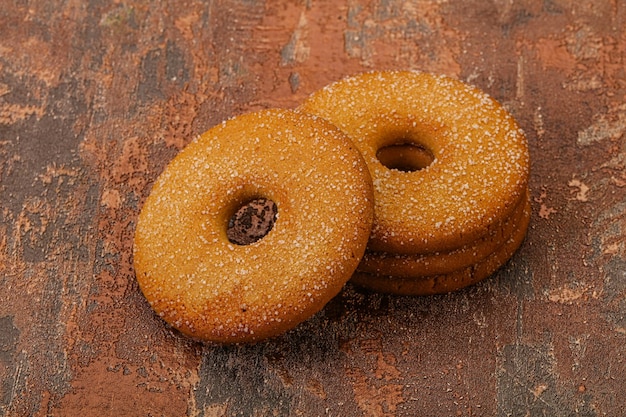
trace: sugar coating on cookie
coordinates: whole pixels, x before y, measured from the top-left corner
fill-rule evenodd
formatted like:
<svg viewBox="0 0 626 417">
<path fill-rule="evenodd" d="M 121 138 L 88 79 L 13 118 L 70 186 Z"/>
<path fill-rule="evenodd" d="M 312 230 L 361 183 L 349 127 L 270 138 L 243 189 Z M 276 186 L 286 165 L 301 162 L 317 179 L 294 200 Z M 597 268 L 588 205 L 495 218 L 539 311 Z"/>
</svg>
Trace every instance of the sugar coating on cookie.
<svg viewBox="0 0 626 417">
<path fill-rule="evenodd" d="M 277 335 L 293 327 L 318 311 L 338 293 L 355 269 L 365 249 L 373 219 L 373 189 L 370 174 L 361 155 L 348 138 L 334 126 L 320 118 L 288 110 L 266 110 L 236 117 L 211 129 L 196 139 L 174 158 L 157 180 L 140 213 L 134 240 L 134 264 L 139 285 L 152 307 L 163 319 L 182 332 L 197 339 L 225 343 L 250 342 Z M 276 205 L 276 214 L 269 232 L 252 242 L 233 243 L 228 235 L 233 216 L 249 202 L 263 199 Z"/>
<path fill-rule="evenodd" d="M 509 216 L 527 189 L 529 170 L 529 154 L 525 136 L 511 115 L 499 104 L 482 91 L 447 77 L 409 71 L 367 72 L 338 81 L 312 94 L 299 109 L 325 118 L 347 133 L 362 153 L 372 174 L 375 192 L 375 215 L 373 229 L 368 248 L 373 251 L 412 254 L 452 250 L 472 242 L 489 231 L 491 225 Z M 376 155 L 383 147 L 410 144 L 427 149 L 434 156 L 431 164 L 421 169 L 410 172 L 385 167 Z"/>
</svg>

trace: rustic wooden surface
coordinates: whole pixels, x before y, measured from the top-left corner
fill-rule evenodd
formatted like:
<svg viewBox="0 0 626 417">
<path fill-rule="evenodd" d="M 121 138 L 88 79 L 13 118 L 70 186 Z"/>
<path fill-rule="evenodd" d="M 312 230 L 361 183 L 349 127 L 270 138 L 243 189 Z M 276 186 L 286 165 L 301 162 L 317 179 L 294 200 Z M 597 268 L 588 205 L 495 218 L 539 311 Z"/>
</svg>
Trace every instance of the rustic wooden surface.
<svg viewBox="0 0 626 417">
<path fill-rule="evenodd" d="M 626 3 L 621 0 L 348 0 L 90 1 L 8 1 L 0 9 L 0 416 L 132 415 L 137 416 L 539 416 L 616 416 L 626 408 Z M 452 75 L 486 90 L 510 109 L 527 133 L 531 149 L 533 217 L 527 240 L 509 263 L 487 281 L 454 294 L 422 298 L 394 297 L 363 293 L 350 285 L 317 316 L 280 338 L 249 347 L 208 347 L 182 337 L 155 317 L 139 291 L 133 274 L 131 248 L 136 218 L 153 181 L 172 157 L 195 135 L 230 116 L 266 107 L 293 107 L 314 90 L 343 76 L 368 69 L 411 68 Z"/>
</svg>

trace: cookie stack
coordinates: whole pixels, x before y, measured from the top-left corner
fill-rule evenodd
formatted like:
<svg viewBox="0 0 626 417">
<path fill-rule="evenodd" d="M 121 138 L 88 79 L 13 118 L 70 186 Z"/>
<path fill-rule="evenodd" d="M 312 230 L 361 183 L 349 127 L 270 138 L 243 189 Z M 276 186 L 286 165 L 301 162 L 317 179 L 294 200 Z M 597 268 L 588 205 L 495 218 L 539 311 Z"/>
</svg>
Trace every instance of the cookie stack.
<svg viewBox="0 0 626 417">
<path fill-rule="evenodd" d="M 375 185 L 375 220 L 367 250 L 352 279 L 354 283 L 373 290 L 399 294 L 422 295 L 448 292 L 474 283 L 491 274 L 513 254 L 524 238 L 530 217 L 528 193 L 528 151 L 525 137 L 509 113 L 483 92 L 450 78 L 411 72 L 378 72 L 364 74 L 339 81 L 315 93 L 304 102 L 301 109 L 329 120 L 349 136 L 365 157 Z"/>
<path fill-rule="evenodd" d="M 272 109 L 241 115 L 212 128 L 188 145 L 167 167 L 155 183 L 140 213 L 135 235 L 134 264 L 140 288 L 158 315 L 182 333 L 200 340 L 227 343 L 255 342 L 285 332 L 320 310 L 350 280 L 367 289 L 395 294 L 424 295 L 453 291 L 485 278 L 509 259 L 524 239 L 530 215 L 528 187 L 529 158 L 525 137 L 509 113 L 483 92 L 450 78 L 409 71 L 369 72 L 336 82 L 314 93 L 296 110 Z"/>
</svg>

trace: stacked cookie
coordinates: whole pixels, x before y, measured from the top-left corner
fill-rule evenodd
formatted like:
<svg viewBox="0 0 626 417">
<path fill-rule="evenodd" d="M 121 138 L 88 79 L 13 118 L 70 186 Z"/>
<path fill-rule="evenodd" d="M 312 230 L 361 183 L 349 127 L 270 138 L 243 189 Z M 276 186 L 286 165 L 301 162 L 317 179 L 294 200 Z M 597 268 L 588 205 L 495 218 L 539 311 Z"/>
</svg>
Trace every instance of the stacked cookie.
<svg viewBox="0 0 626 417">
<path fill-rule="evenodd" d="M 329 120 L 349 135 L 364 156 L 372 175 L 375 188 L 375 219 L 367 250 L 352 279 L 355 283 L 374 290 L 400 294 L 422 295 L 448 292 L 476 282 L 491 274 L 513 254 L 524 238 L 530 217 L 530 209 L 527 190 L 529 161 L 526 139 L 509 113 L 483 92 L 450 78 L 411 72 L 379 72 L 363 74 L 339 81 L 315 93 L 304 102 L 301 109 Z"/>
<path fill-rule="evenodd" d="M 134 263 L 139 286 L 155 311 L 167 322 L 192 338 L 223 343 L 255 342 L 289 330 L 321 309 L 350 278 L 356 284 L 372 290 L 396 294 L 423 295 L 453 291 L 483 279 L 503 264 L 517 249 L 525 236 L 530 215 L 528 192 L 528 151 L 525 137 L 509 113 L 485 93 L 452 79 L 421 72 L 371 72 L 341 80 L 314 93 L 296 110 L 272 109 L 238 116 L 210 129 L 185 148 L 158 178 L 140 213 L 135 236 Z"/>
</svg>

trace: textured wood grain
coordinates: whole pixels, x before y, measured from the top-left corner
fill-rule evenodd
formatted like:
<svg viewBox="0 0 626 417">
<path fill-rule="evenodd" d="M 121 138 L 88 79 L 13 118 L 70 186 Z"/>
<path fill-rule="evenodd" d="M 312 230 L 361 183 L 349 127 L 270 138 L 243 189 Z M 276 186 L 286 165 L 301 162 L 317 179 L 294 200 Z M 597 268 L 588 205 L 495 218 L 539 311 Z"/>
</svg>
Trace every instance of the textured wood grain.
<svg viewBox="0 0 626 417">
<path fill-rule="evenodd" d="M 0 12 L 0 416 L 130 415 L 161 416 L 308 416 L 523 415 L 584 416 L 620 415 L 626 406 L 626 214 L 626 7 L 622 1 L 561 0 L 425 1 L 237 0 L 138 2 L 91 1 L 4 2 Z M 343 76 L 367 69 L 410 68 L 447 74 L 477 85 L 508 106 L 527 133 L 531 147 L 533 216 L 528 238 L 516 256 L 489 280 L 457 293 L 423 299 L 361 293 L 350 285 L 319 314 L 283 337 L 248 347 L 211 347 L 190 341 L 164 325 L 150 309 L 138 289 L 132 267 L 132 238 L 138 213 L 153 181 L 172 157 L 196 135 L 228 117 L 259 108 L 296 106 L 308 93 Z"/>
</svg>

